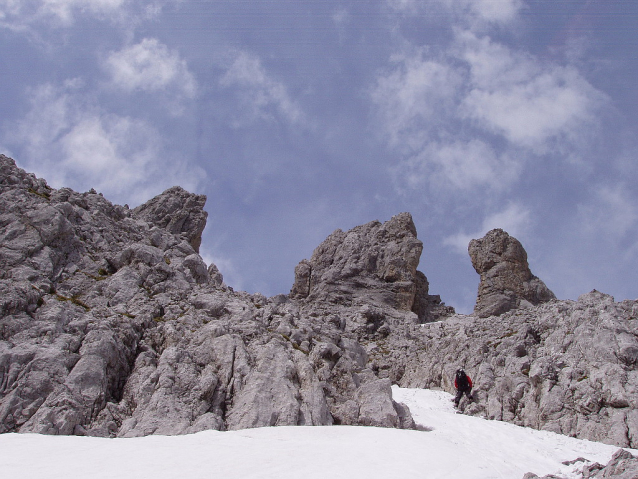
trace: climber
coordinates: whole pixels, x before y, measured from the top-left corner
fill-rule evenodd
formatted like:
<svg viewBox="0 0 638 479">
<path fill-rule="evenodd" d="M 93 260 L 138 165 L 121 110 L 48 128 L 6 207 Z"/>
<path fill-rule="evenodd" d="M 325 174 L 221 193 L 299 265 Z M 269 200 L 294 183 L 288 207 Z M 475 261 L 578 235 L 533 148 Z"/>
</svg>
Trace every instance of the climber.
<svg viewBox="0 0 638 479">
<path fill-rule="evenodd" d="M 473 398 L 471 393 L 472 387 L 472 383 L 471 379 L 465 372 L 462 368 L 457 370 L 454 381 L 454 385 L 457 391 L 454 401 L 455 407 L 458 407 L 460 401 L 464 393 L 471 402 Z"/>
</svg>

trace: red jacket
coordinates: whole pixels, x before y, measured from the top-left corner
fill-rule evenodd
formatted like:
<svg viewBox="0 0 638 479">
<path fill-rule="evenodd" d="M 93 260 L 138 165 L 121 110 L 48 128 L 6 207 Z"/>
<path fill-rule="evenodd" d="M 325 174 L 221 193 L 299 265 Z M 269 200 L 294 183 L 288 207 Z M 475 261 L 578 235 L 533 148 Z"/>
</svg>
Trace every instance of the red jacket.
<svg viewBox="0 0 638 479">
<path fill-rule="evenodd" d="M 466 375 L 467 380 L 468 384 L 468 390 L 472 388 L 472 382 L 470 377 L 468 376 L 470 375 Z M 457 381 L 457 379 L 455 376 L 454 385 L 456 389 L 459 389 Z"/>
</svg>

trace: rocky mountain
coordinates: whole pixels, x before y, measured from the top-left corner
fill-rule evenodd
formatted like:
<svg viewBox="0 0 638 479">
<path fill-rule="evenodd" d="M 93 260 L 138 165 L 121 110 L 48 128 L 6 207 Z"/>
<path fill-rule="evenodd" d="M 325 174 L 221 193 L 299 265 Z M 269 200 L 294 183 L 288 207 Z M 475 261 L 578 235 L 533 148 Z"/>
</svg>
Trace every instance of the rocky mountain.
<svg viewBox="0 0 638 479">
<path fill-rule="evenodd" d="M 343 306 L 350 316 L 340 316 L 337 309 L 313 307 L 313 301 L 294 301 L 283 295 L 271 298 L 234 291 L 223 284 L 223 277 L 214 265 L 206 266 L 197 252 L 205 224 L 204 197 L 174 187 L 134 210 L 112 204 L 95 191 L 79 194 L 67 188 L 52 189 L 42 180 L 17 168 L 13 160 L 0 155 L 0 433 L 9 431 L 127 437 L 152 434 L 179 434 L 208 429 L 235 429 L 273 425 L 308 425 L 353 424 L 393 427 L 414 427 L 409 409 L 393 402 L 389 379 L 378 377 L 370 367 L 367 353 L 354 332 L 362 326 L 365 336 L 376 333 L 365 328 L 380 321 L 361 298 L 353 306 Z M 420 247 L 412 225 L 409 231 L 402 230 L 412 219 L 405 215 L 390 221 L 382 239 L 394 245 L 393 253 L 406 258 L 395 265 L 390 257 L 383 264 L 386 284 L 396 284 L 402 303 L 380 291 L 379 306 L 386 306 L 397 322 L 417 319 L 410 310 L 416 293 L 415 277 Z"/>
<path fill-rule="evenodd" d="M 638 303 L 634 301 L 615 302 L 611 296 L 594 291 L 580 297 L 577 301 L 553 301 L 531 308 L 512 310 L 498 317 L 451 316 L 447 321 L 423 325 L 417 334 L 419 338 L 409 350 L 406 369 L 399 382 L 402 386 L 451 388 L 450 379 L 457 367 L 464 367 L 475 382 L 475 403 L 461 403 L 461 407 L 467 413 L 611 444 L 634 447 L 638 444 L 638 403 L 636 399 L 638 348 Z"/>
<path fill-rule="evenodd" d="M 417 270 L 423 246 L 417 235 L 416 229 L 409 213 L 401 213 L 382 225 L 378 220 L 356 227 L 347 232 L 337 230 L 315 249 L 310 260 L 302 260 L 295 269 L 295 280 L 290 295 L 291 299 L 302 300 L 307 304 L 329 303 L 335 305 L 351 306 L 356 304 L 391 308 L 400 311 L 411 311 L 418 315 L 418 322 L 426 322 L 453 314 L 455 310 L 442 304 L 439 295 L 429 295 L 429 284 L 424 274 Z"/>
<path fill-rule="evenodd" d="M 559 301 L 541 280 L 531 273 L 523 245 L 500 229 L 469 244 L 469 254 L 480 279 L 475 313 L 460 316 L 429 292 L 427 277 L 417 269 L 423 247 L 409 213 L 402 213 L 383 223 L 374 221 L 345 232 L 337 230 L 296 267 L 291 293 L 270 298 L 231 290 L 215 265 L 205 265 L 198 252 L 206 219 L 205 198 L 174 187 L 135 209 L 114 205 L 93 190 L 81 194 L 66 188 L 57 190 L 16 166 L 13 160 L 0 155 L 0 432 L 29 432 L 127 437 L 154 434 L 180 434 L 209 429 L 225 430 L 274 425 L 316 425 L 345 424 L 408 428 L 415 427 L 408 408 L 393 401 L 390 385 L 452 389 L 451 379 L 456 368 L 463 366 L 475 382 L 476 401 L 460 405 L 465 413 L 624 446 L 638 447 L 638 371 L 638 301 L 615 302 L 610 296 L 594 291 L 574 301 Z"/>
</svg>

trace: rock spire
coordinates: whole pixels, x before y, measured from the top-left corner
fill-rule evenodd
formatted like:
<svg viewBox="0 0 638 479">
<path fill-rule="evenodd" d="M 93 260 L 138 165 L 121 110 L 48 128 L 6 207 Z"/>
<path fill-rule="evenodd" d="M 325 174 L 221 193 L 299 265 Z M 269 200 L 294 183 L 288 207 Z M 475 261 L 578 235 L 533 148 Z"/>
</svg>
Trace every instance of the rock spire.
<svg viewBox="0 0 638 479">
<path fill-rule="evenodd" d="M 295 280 L 290 293 L 291 298 L 348 305 L 363 304 L 389 305 L 403 311 L 414 311 L 423 322 L 454 313 L 454 309 L 441 304 L 439 296 L 429 295 L 427 278 L 417 268 L 424 245 L 417 237 L 416 228 L 409 213 L 405 212 L 392 217 L 385 223 L 373 221 L 344 232 L 339 228 L 315 249 L 310 260 L 302 260 L 295 269 Z"/>
<path fill-rule="evenodd" d="M 555 299 L 554 293 L 538 278 L 531 273 L 527 259 L 527 253 L 519 241 L 501 229 L 493 229 L 480 239 L 474 239 L 469 243 L 468 250 L 474 268 L 480 276 L 477 301 L 473 312 L 480 317 L 499 315 L 513 309 L 528 307 Z"/>
</svg>

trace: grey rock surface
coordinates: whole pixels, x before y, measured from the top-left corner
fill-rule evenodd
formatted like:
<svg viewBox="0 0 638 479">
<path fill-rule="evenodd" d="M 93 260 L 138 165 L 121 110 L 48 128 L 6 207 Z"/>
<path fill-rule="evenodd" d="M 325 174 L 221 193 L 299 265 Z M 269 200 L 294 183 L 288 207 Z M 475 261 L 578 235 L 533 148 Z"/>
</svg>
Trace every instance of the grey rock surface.
<svg viewBox="0 0 638 479">
<path fill-rule="evenodd" d="M 474 312 L 481 317 L 485 317 L 502 314 L 513 309 L 532 306 L 555 299 L 555 296 L 542 281 L 531 273 L 527 259 L 527 254 L 520 242 L 501 229 L 490 230 L 482 239 L 474 239 L 469 243 L 468 250 L 473 266 L 480 277 L 477 300 Z"/>
<path fill-rule="evenodd" d="M 228 289 L 216 265 L 207 266 L 197 252 L 205 224 L 204 197 L 173 187 L 134 210 L 112 204 L 95 192 L 78 193 L 66 188 L 56 190 L 16 166 L 13 160 L 0 155 L 0 432 L 27 432 L 129 437 L 153 434 L 183 434 L 208 429 L 220 430 L 279 425 L 371 424 L 389 427 L 414 427 L 409 411 L 392 400 L 389 380 L 380 380 L 369 367 L 366 351 L 353 332 L 346 332 L 345 324 L 359 311 L 339 310 L 344 315 L 336 321 L 332 310 L 316 312 L 310 304 L 299 304 L 282 295 L 271 299 Z M 377 247 L 382 250 L 382 238 L 378 238 Z M 388 272 L 393 260 L 386 258 Z"/>
<path fill-rule="evenodd" d="M 133 216 L 165 230 L 175 235 L 183 235 L 198 254 L 201 243 L 201 235 L 206 225 L 207 213 L 203 210 L 206 200 L 205 195 L 196 195 L 188 192 L 176 185 L 144 204 L 132 210 Z"/>
<path fill-rule="evenodd" d="M 576 477 L 579 479 L 601 479 L 605 478 L 620 479 L 634 479 L 638 478 L 638 459 L 628 451 L 620 449 L 613 456 L 606 466 L 598 463 L 590 463 L 583 458 L 579 458 L 573 461 L 574 464 L 584 463 L 581 471 L 577 476 L 571 475 L 568 477 L 572 478 Z M 546 475 L 541 478 L 535 474 L 531 473 L 526 473 L 522 479 L 569 479 L 565 476 L 559 475 Z"/>
<path fill-rule="evenodd" d="M 206 265 L 197 252 L 205 219 L 204 198 L 174 187 L 134 210 L 113 204 L 95 192 L 78 193 L 66 188 L 56 190 L 0 154 L 0 431 L 130 437 L 152 434 L 184 434 L 209 429 L 222 430 L 281 425 L 364 425 L 415 428 L 408 408 L 393 401 L 390 386 L 441 388 L 453 393 L 452 375 L 462 365 L 474 380 L 476 402 L 460 404 L 464 413 L 627 447 L 638 447 L 638 301 L 621 301 L 593 290 L 576 301 L 560 301 L 529 271 L 524 247 L 504 232 L 496 230 L 470 244 L 471 259 L 481 277 L 476 315 L 458 315 L 430 292 L 426 276 L 417 270 L 422 248 L 410 215 L 404 212 L 383 223 L 376 221 L 345 231 L 337 230 L 297 266 L 291 294 L 271 297 L 231 290 L 216 265 Z"/>
<path fill-rule="evenodd" d="M 475 403 L 461 402 L 460 407 L 465 413 L 624 447 L 638 447 L 638 301 L 615 302 L 612 296 L 593 291 L 574 301 L 551 301 L 532 308 L 513 310 L 501 315 L 498 319 L 456 315 L 443 322 L 421 325 L 412 334 L 420 338 L 405 352 L 406 362 L 405 371 L 399 382 L 402 386 L 434 388 L 439 387 L 452 392 L 454 370 L 463 366 L 474 382 Z"/>
<path fill-rule="evenodd" d="M 603 466 L 597 463 L 584 467 L 582 473 L 584 479 L 600 479 L 604 478 L 627 479 L 634 479 L 638 477 L 638 459 L 629 452 L 621 449 L 615 453 L 607 465 Z"/>
<path fill-rule="evenodd" d="M 316 248 L 310 260 L 302 260 L 295 269 L 295 281 L 290 294 L 290 298 L 315 302 L 325 302 L 347 306 L 366 304 L 383 307 L 389 306 L 398 310 L 416 312 L 421 323 L 454 313 L 453 309 L 442 304 L 439 296 L 429 295 L 429 285 L 424 274 L 417 270 L 423 246 L 419 239 L 410 213 L 400 213 L 384 223 L 373 221 L 344 232 L 338 229 Z"/>
</svg>

